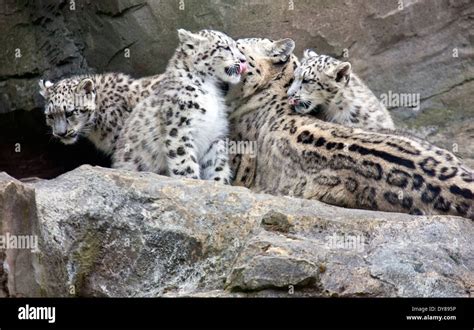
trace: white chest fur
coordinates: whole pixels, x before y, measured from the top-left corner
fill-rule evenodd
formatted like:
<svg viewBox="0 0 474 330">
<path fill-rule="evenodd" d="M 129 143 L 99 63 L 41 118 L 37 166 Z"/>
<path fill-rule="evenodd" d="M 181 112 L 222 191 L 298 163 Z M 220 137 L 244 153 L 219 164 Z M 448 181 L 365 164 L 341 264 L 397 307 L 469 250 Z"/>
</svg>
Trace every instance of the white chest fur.
<svg viewBox="0 0 474 330">
<path fill-rule="evenodd" d="M 198 159 L 202 158 L 213 142 L 220 138 L 224 138 L 228 132 L 228 124 L 226 116 L 226 107 L 223 96 L 214 83 L 207 83 L 201 88 L 207 93 L 199 96 L 200 97 L 195 101 L 200 105 L 199 115 L 194 116 L 193 135 L 194 140 L 197 150 Z M 205 109 L 205 113 L 202 113 L 201 109 Z"/>
<path fill-rule="evenodd" d="M 112 137 L 113 137 L 112 133 L 106 133 L 105 138 L 101 129 L 95 129 L 88 134 L 88 138 L 96 147 L 96 148 L 100 150 L 106 154 L 109 155 L 113 152 L 113 148 L 114 146 L 112 142 Z"/>
</svg>

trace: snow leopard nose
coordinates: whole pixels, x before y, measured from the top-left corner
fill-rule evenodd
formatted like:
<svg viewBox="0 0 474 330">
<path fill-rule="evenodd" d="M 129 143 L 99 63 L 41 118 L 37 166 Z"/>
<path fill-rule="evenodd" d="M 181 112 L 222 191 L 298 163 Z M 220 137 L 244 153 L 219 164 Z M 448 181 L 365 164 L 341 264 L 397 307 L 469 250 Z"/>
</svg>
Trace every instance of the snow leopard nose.
<svg viewBox="0 0 474 330">
<path fill-rule="evenodd" d="M 59 137 L 64 137 L 67 133 L 67 125 L 65 121 L 65 119 L 59 119 L 54 122 L 53 131 L 54 135 L 58 136 Z"/>
<path fill-rule="evenodd" d="M 294 97 L 296 94 L 299 88 L 299 84 L 298 84 L 295 82 L 294 81 L 288 90 L 287 93 L 288 98 L 289 97 Z"/>
<path fill-rule="evenodd" d="M 65 137 L 67 135 L 67 131 L 59 131 L 55 132 L 55 136 L 56 135 L 59 137 Z"/>
</svg>

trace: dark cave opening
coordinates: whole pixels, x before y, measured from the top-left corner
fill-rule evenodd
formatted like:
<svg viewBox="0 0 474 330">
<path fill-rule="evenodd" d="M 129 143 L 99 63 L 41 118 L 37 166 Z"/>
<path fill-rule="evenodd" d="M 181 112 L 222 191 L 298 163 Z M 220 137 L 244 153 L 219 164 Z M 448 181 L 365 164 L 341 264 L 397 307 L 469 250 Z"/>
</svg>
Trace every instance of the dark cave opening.
<svg viewBox="0 0 474 330">
<path fill-rule="evenodd" d="M 4 171 L 13 177 L 19 179 L 34 177 L 49 179 L 71 170 L 81 165 L 86 164 L 110 167 L 110 158 L 98 150 L 87 139 L 83 138 L 73 145 L 65 145 L 58 141 L 51 135 L 47 126 L 41 108 L 29 111 L 17 110 L 0 115 L 0 172 Z"/>
</svg>

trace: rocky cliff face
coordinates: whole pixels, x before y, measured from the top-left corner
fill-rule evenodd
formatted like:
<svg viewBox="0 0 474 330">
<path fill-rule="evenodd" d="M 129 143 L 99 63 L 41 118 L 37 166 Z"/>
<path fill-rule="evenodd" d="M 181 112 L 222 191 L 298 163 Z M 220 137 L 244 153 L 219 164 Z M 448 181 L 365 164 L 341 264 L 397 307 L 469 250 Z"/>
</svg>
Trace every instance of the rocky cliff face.
<svg viewBox="0 0 474 330">
<path fill-rule="evenodd" d="M 38 235 L 39 252 L 32 253 L 28 250 L 7 250 L 5 268 L 0 270 L 0 294 L 4 296 L 84 296 L 107 297 L 208 296 L 272 297 L 276 296 L 359 297 L 470 297 L 474 288 L 474 227 L 472 221 L 463 218 L 439 216 L 425 217 L 338 208 L 315 201 L 255 194 L 244 188 L 218 185 L 212 182 L 174 179 L 149 173 L 138 173 L 87 166 L 83 166 L 53 180 L 42 180 L 24 184 L 5 175 L 0 175 L 0 235 Z"/>
<path fill-rule="evenodd" d="M 40 175 L 49 178 L 76 164 L 61 164 L 48 152 L 52 146 L 43 139 L 48 134 L 43 124 L 37 126 L 42 101 L 38 93 L 36 83 L 39 78 L 58 79 L 68 75 L 89 72 L 121 71 L 137 76 L 151 75 L 162 72 L 177 44 L 176 29 L 181 27 L 193 30 L 212 28 L 224 31 L 236 38 L 252 36 L 277 38 L 290 37 L 296 41 L 298 56 L 306 48 L 314 48 L 319 52 L 346 58 L 352 62 L 355 70 L 380 97 L 391 99 L 389 106 L 399 126 L 409 128 L 436 143 L 466 158 L 474 158 L 470 142 L 474 137 L 474 73 L 472 41 L 474 36 L 474 3 L 468 0 L 402 1 L 328 1 L 299 0 L 295 1 L 251 0 L 232 1 L 218 0 L 150 1 L 136 0 L 86 1 L 51 1 L 3 1 L 0 6 L 0 40 L 3 50 L 0 54 L 0 113 L 22 110 L 38 110 L 33 117 L 22 115 L 12 116 L 17 125 L 5 127 L 0 134 L 4 143 L 0 147 L 3 157 L 18 157 L 20 162 L 36 163 L 43 159 L 48 164 L 29 170 L 19 170 L 1 162 L 1 168 L 20 176 Z M 399 103 L 397 98 L 411 96 L 421 99 L 419 110 Z M 12 146 L 19 142 L 39 153 L 14 154 Z M 82 154 L 87 163 L 103 163 L 94 159 L 94 151 L 89 151 Z M 72 152 L 62 149 L 61 155 L 73 156 Z M 13 118 L 0 116 L 0 123 Z"/>
</svg>

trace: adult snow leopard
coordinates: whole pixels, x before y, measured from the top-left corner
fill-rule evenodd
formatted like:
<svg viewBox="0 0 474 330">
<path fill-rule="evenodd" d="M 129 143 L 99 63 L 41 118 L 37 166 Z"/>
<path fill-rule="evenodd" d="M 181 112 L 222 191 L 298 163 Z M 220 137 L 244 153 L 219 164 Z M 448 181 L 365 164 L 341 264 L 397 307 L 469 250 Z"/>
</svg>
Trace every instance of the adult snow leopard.
<svg viewBox="0 0 474 330">
<path fill-rule="evenodd" d="M 258 145 L 256 156 L 238 155 L 233 157 L 232 164 L 236 174 L 234 184 L 248 187 L 255 191 L 279 195 L 287 195 L 318 200 L 331 204 L 345 207 L 415 214 L 451 214 L 474 219 L 474 172 L 452 153 L 416 139 L 397 135 L 373 132 L 322 121 L 312 116 L 295 113 L 288 103 L 287 91 L 293 81 L 294 72 L 299 63 L 292 53 L 294 45 L 291 41 L 273 41 L 266 39 L 238 39 L 238 45 L 249 62 L 249 68 L 241 83 L 232 88 L 228 94 L 232 97 L 231 136 L 233 140 L 255 141 Z"/>
</svg>

